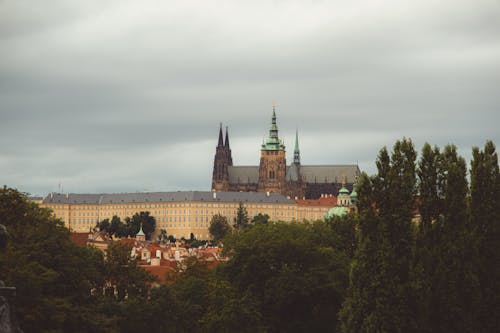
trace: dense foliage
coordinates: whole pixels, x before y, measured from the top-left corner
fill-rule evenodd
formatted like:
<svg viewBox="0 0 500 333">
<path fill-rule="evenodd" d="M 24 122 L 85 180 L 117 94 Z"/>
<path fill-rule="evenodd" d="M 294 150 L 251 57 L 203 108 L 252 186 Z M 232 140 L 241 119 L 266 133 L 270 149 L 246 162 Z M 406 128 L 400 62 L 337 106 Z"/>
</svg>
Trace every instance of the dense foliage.
<svg viewBox="0 0 500 333">
<path fill-rule="evenodd" d="M 133 237 L 139 232 L 141 225 L 147 240 L 151 239 L 151 236 L 155 230 L 156 224 L 156 219 L 150 215 L 150 212 L 146 211 L 145 212 L 141 211 L 140 213 L 136 213 L 131 217 L 126 217 L 124 222 L 121 221 L 120 217 L 116 216 L 116 215 L 112 217 L 111 222 L 109 219 L 105 219 L 97 224 L 97 228 L 101 231 L 104 231 L 110 235 L 120 238 L 127 237 Z"/>
<path fill-rule="evenodd" d="M 370 176 L 363 174 L 358 184 L 358 214 L 323 221 L 292 223 L 270 221 L 268 215 L 258 215 L 250 221 L 244 205 L 239 206 L 234 229 L 223 216 L 213 216 L 210 231 L 215 240 L 221 240 L 230 261 L 210 270 L 205 262 L 192 258 L 184 261 L 169 277 L 170 283 L 152 287 L 153 278 L 130 260 L 130 248 L 122 243 L 111 246 L 105 256 L 96 249 L 74 245 L 69 239 L 69 232 L 59 220 L 52 218 L 49 211 L 27 201 L 23 194 L 8 188 L 0 189 L 0 222 L 6 225 L 11 236 L 5 249 L 0 251 L 0 279 L 17 288 L 17 314 L 24 332 L 386 332 L 492 332 L 498 329 L 500 308 L 500 178 L 497 153 L 492 142 L 487 142 L 483 150 L 474 147 L 469 177 L 465 161 L 452 145 L 441 148 L 424 145 L 419 160 L 410 139 L 397 141 L 391 152 L 382 148 L 376 160 L 377 174 Z M 141 222 L 146 233 L 147 214 L 138 214 L 124 223 L 117 218 L 101 222 L 100 227 L 112 234 L 136 233 Z M 190 243 L 199 244 L 193 236 Z M 166 231 L 160 239 L 166 240 Z"/>
</svg>

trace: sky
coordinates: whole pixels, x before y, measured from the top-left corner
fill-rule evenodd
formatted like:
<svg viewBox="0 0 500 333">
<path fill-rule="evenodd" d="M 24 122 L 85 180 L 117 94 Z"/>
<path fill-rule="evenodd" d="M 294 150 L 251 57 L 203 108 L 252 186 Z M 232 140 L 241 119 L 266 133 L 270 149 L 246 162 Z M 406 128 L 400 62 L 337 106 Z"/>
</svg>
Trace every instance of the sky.
<svg viewBox="0 0 500 333">
<path fill-rule="evenodd" d="M 293 160 L 294 131 L 298 128 L 302 164 L 357 164 L 369 174 L 375 173 L 374 160 L 382 146 L 391 147 L 398 138 L 411 137 L 418 151 L 426 141 L 441 147 L 452 142 L 466 159 L 470 159 L 472 145 L 482 147 L 487 139 L 500 143 L 500 2 L 496 0 L 402 0 L 260 1 L 71 0 L 1 0 L 0 5 L 0 183 L 34 195 L 44 195 L 52 191 L 79 193 L 197 190 L 210 190 L 212 170 L 219 125 L 228 126 L 234 165 L 258 165 L 262 138 L 268 134 L 274 101 L 280 134 L 287 146 L 287 161 Z"/>
</svg>

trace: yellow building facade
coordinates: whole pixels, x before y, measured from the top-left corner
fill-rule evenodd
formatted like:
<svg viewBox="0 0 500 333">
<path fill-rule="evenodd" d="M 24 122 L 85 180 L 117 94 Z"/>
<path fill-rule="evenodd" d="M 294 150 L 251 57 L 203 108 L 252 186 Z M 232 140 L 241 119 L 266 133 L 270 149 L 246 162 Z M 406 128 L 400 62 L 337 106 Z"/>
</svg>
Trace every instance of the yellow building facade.
<svg viewBox="0 0 500 333">
<path fill-rule="evenodd" d="M 250 219 L 259 213 L 269 215 L 271 220 L 286 222 L 308 220 L 315 220 L 323 218 L 329 207 L 319 206 L 302 205 L 277 193 L 235 192 L 211 192 L 192 191 L 188 192 L 119 193 L 115 194 L 64 194 L 52 193 L 45 197 L 40 205 L 51 209 L 56 217 L 64 221 L 67 227 L 74 232 L 87 232 L 99 222 L 105 219 L 110 219 L 115 215 L 123 219 L 131 216 L 142 211 L 148 211 L 156 220 L 156 230 L 166 229 L 168 234 L 176 238 L 189 237 L 191 233 L 198 239 L 209 239 L 208 226 L 213 215 L 220 214 L 227 217 L 229 224 L 233 223 L 240 202 L 244 205 Z"/>
</svg>

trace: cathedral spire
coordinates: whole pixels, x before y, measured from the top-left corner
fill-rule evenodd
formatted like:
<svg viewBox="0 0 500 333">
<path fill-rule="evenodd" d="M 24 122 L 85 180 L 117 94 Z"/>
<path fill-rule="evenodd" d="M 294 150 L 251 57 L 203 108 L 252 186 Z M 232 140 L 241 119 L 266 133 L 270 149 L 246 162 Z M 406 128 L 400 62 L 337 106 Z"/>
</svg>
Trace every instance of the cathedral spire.
<svg viewBox="0 0 500 333">
<path fill-rule="evenodd" d="M 273 101 L 273 111 L 271 125 L 269 132 L 269 135 L 264 144 L 263 142 L 262 149 L 265 150 L 285 150 L 285 146 L 282 140 L 279 139 L 278 133 L 278 129 L 276 119 L 277 119 L 275 109 L 275 104 Z"/>
<path fill-rule="evenodd" d="M 229 149 L 230 148 L 229 141 L 228 130 L 228 126 L 226 126 L 225 141 L 225 147 Z"/>
<path fill-rule="evenodd" d="M 300 164 L 300 153 L 298 139 L 298 129 L 296 129 L 295 147 L 294 150 L 294 163 L 296 164 Z"/>
<path fill-rule="evenodd" d="M 224 145 L 223 140 L 222 123 L 220 123 L 220 127 L 219 134 L 218 144 L 217 147 L 222 147 Z"/>
</svg>

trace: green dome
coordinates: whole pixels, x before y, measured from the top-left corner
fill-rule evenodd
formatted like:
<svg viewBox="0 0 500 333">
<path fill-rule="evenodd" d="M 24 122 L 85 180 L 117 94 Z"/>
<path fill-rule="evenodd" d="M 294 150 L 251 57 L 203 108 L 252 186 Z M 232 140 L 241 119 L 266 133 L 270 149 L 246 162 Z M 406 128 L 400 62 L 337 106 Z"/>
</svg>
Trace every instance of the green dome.
<svg viewBox="0 0 500 333">
<path fill-rule="evenodd" d="M 331 218 L 331 217 L 335 216 L 342 217 L 340 216 L 345 216 L 347 213 L 347 208 L 342 206 L 338 206 L 336 207 L 330 208 L 326 214 L 325 215 L 325 219 Z"/>
<path fill-rule="evenodd" d="M 343 185 L 341 189 L 339 191 L 339 196 L 349 196 L 349 190 Z"/>
</svg>

